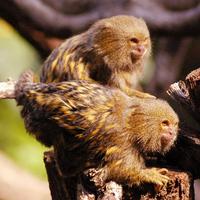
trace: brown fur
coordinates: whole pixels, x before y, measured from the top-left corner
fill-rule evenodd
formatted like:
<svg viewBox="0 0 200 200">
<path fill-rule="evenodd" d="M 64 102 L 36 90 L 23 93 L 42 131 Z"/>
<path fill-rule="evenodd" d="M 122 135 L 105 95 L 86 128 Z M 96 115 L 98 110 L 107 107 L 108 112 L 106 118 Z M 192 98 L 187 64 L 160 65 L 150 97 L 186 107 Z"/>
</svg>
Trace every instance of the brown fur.
<svg viewBox="0 0 200 200">
<path fill-rule="evenodd" d="M 146 95 L 134 90 L 137 85 L 139 75 L 143 68 L 144 63 L 150 52 L 151 48 L 151 43 L 148 29 L 144 21 L 141 19 L 136 18 L 132 16 L 124 16 L 122 15 L 100 20 L 90 27 L 89 30 L 81 34 L 68 39 L 59 47 L 54 50 L 45 62 L 42 69 L 41 81 L 46 83 L 53 82 L 57 82 L 73 80 L 88 80 L 93 82 L 95 81 L 104 85 L 108 85 L 112 87 L 118 88 L 130 95 L 144 96 Z"/>
<path fill-rule="evenodd" d="M 176 114 L 166 101 L 155 99 L 140 99 L 136 97 L 129 97 L 118 89 L 113 89 L 97 84 L 86 81 L 74 81 L 44 84 L 45 83 L 32 83 L 31 75 L 24 74 L 20 79 L 16 87 L 16 99 L 19 105 L 23 106 L 22 112 L 27 130 L 33 134 L 41 142 L 46 145 L 53 145 L 57 156 L 58 164 L 61 160 L 67 163 L 58 166 L 62 166 L 61 171 L 65 176 L 72 176 L 80 173 L 87 168 L 95 167 L 99 167 L 105 181 L 112 180 L 119 182 L 125 182 L 130 185 L 136 184 L 137 185 L 144 182 L 160 184 L 161 185 L 167 182 L 168 178 L 155 169 L 146 168 L 144 162 L 143 153 L 154 152 L 164 153 L 168 151 L 174 143 L 177 136 L 178 124 L 178 118 Z"/>
</svg>

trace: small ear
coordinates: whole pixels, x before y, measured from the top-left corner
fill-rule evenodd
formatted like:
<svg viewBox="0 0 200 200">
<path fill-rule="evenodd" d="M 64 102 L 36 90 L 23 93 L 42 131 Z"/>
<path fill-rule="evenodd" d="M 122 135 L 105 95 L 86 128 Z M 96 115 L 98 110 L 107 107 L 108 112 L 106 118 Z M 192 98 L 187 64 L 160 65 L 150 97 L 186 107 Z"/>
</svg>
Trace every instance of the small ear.
<svg viewBox="0 0 200 200">
<path fill-rule="evenodd" d="M 99 29 L 103 30 L 104 29 L 108 29 L 112 28 L 112 24 L 109 22 L 105 21 L 101 21 L 97 26 Z"/>
<path fill-rule="evenodd" d="M 97 21 L 92 27 L 92 28 L 100 31 L 105 30 L 112 28 L 112 24 L 111 23 L 106 21 L 107 20 L 102 19 L 104 20 Z"/>
<path fill-rule="evenodd" d="M 145 23 L 145 20 L 143 18 L 139 17 L 138 19 L 141 21 Z"/>
<path fill-rule="evenodd" d="M 109 22 L 106 22 L 102 24 L 105 28 L 111 28 L 112 26 L 113 25 Z"/>
<path fill-rule="evenodd" d="M 141 24 L 143 24 L 148 30 L 148 27 L 144 19 L 143 18 L 139 18 Z"/>
</svg>

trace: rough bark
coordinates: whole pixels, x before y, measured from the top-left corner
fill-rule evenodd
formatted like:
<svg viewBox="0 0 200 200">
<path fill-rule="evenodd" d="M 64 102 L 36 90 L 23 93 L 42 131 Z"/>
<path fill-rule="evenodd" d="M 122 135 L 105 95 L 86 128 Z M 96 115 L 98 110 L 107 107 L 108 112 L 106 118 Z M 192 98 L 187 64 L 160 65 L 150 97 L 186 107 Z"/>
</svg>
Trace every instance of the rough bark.
<svg viewBox="0 0 200 200">
<path fill-rule="evenodd" d="M 176 146 L 167 156 L 167 160 L 172 164 L 177 166 L 181 169 L 187 170 L 191 172 L 195 178 L 200 178 L 200 173 L 199 169 L 200 163 L 200 134 L 199 127 L 195 129 L 192 124 L 183 123 L 181 129 Z M 184 81 L 180 81 L 171 85 L 167 93 L 174 99 L 185 109 L 190 113 L 190 117 L 194 118 L 197 122 L 199 126 L 200 122 L 200 68 L 198 68 L 187 75 Z"/>
<path fill-rule="evenodd" d="M 170 96 L 187 108 L 195 119 L 200 123 L 200 114 L 199 116 L 200 108 L 200 68 L 198 68 L 187 75 L 184 81 L 180 81 L 171 85 L 168 91 L 167 91 Z"/>
<path fill-rule="evenodd" d="M 8 81 L 6 82 L 0 82 L 0 99 L 13 99 L 14 97 L 14 89 L 15 81 Z"/>
<path fill-rule="evenodd" d="M 190 173 L 176 170 L 169 170 L 167 174 L 170 178 L 170 182 L 166 185 L 161 188 L 149 184 L 144 185 L 141 187 L 136 187 L 130 188 L 124 185 L 120 185 L 112 181 L 107 183 L 101 188 L 96 188 L 91 182 L 89 176 L 82 175 L 74 186 L 74 187 L 69 188 L 66 183 L 63 188 L 63 183 L 69 180 L 59 175 L 58 170 L 56 166 L 56 158 L 54 158 L 52 152 L 45 152 L 45 164 L 48 176 L 50 189 L 51 189 L 52 197 L 53 200 L 67 200 L 65 199 L 73 200 L 77 199 L 82 200 L 96 200 L 94 199 L 103 200 L 132 200 L 130 199 L 139 200 L 145 200 L 149 199 L 153 200 L 164 199 L 162 200 L 174 199 L 178 199 L 189 200 L 194 198 L 193 189 L 193 179 Z M 73 197 L 69 195 L 66 199 L 66 194 L 72 193 Z M 73 195 L 74 191 L 77 191 L 77 193 Z M 96 184 L 100 185 L 97 180 Z M 93 173 L 95 173 L 95 169 L 93 169 Z"/>
</svg>

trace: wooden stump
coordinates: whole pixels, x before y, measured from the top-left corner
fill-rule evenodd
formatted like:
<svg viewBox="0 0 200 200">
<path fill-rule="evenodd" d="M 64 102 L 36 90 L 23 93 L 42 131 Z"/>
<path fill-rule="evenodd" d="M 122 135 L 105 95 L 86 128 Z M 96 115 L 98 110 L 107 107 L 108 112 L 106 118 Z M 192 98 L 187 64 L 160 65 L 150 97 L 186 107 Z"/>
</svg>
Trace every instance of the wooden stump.
<svg viewBox="0 0 200 200">
<path fill-rule="evenodd" d="M 193 125 L 182 123 L 180 128 L 181 128 L 179 136 L 177 142 L 176 146 L 167 154 L 166 158 L 169 164 L 177 166 L 180 169 L 190 171 L 195 178 L 200 178 L 200 172 L 199 168 L 200 164 L 200 130 L 193 128 Z M 174 99 L 184 108 L 190 113 L 190 117 L 193 118 L 200 126 L 200 67 L 187 75 L 186 79 L 184 81 L 180 81 L 171 85 L 168 91 L 167 91 L 170 96 Z"/>
<path fill-rule="evenodd" d="M 169 183 L 161 188 L 148 184 L 142 185 L 141 187 L 137 187 L 129 188 L 130 187 L 120 185 L 112 181 L 107 183 L 101 188 L 96 188 L 89 183 L 88 177 L 83 177 L 85 178 L 78 177 L 77 182 L 73 182 L 72 179 L 67 179 L 58 174 L 58 170 L 56 165 L 56 161 L 52 151 L 50 152 L 45 152 L 44 159 L 45 164 L 48 176 L 49 184 L 53 200 L 97 200 L 95 199 L 102 200 L 148 200 L 146 199 L 155 200 L 161 200 L 159 199 L 168 200 L 170 199 L 175 200 L 181 199 L 182 200 L 190 200 L 194 198 L 193 189 L 193 180 L 192 176 L 189 172 L 185 172 L 177 170 L 170 170 L 167 174 L 170 178 Z M 70 183 L 72 184 L 69 188 Z"/>
</svg>

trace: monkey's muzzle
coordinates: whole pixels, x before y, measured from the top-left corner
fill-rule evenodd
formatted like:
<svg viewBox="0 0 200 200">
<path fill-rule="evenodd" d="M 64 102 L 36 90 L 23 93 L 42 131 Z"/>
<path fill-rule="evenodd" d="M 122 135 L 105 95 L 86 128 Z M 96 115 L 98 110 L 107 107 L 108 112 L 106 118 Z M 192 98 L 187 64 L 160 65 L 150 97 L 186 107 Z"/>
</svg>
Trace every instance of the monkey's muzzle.
<svg viewBox="0 0 200 200">
<path fill-rule="evenodd" d="M 131 52 L 131 57 L 133 61 L 134 61 L 141 58 L 142 57 L 146 54 L 147 50 L 143 45 L 138 45 L 138 46 L 134 48 Z"/>
</svg>

